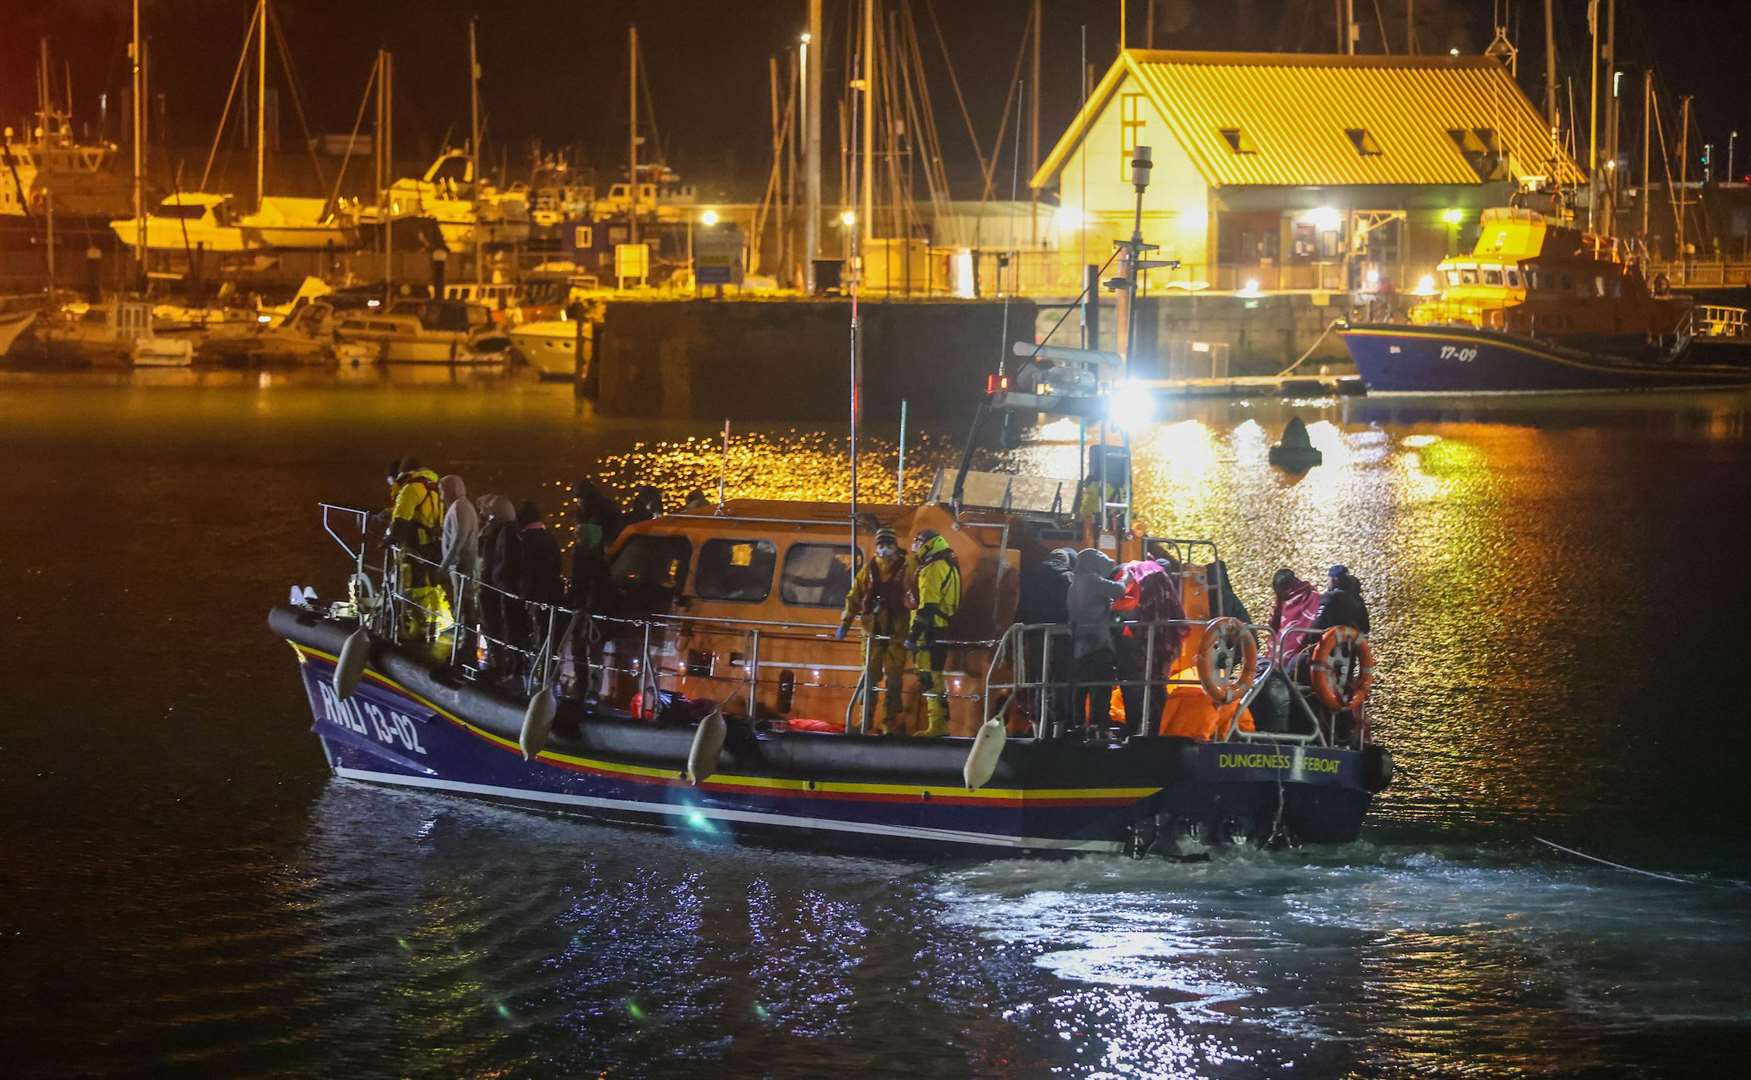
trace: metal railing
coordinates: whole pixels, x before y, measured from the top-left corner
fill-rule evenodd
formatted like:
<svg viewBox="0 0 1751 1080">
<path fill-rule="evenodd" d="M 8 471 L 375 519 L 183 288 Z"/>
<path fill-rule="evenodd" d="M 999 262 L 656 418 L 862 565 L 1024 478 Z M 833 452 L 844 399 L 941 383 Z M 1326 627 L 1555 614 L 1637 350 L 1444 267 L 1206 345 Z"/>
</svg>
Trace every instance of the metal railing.
<svg viewBox="0 0 1751 1080">
<path fill-rule="evenodd" d="M 1288 667 L 1265 658 L 1280 654 L 1281 641 L 1305 628 L 1292 627 L 1276 637 L 1280 648 L 1266 651 L 1272 635 L 1267 627 L 1241 623 L 1242 631 L 1251 636 L 1260 661 L 1254 679 L 1232 703 L 1212 700 L 1191 667 L 1174 670 L 1186 637 L 1208 631 L 1209 623 L 1180 619 L 1149 622 L 1121 622 L 1097 627 L 1116 635 L 1125 632 L 1143 641 L 1142 655 L 1118 662 L 1113 677 L 1079 678 L 1074 669 L 1074 626 L 1065 624 L 1014 624 L 1000 638 L 985 671 L 983 719 L 1010 719 L 1015 711 L 1030 724 L 1034 739 L 1061 739 L 1083 724 L 1079 696 L 1086 691 L 1110 696 L 1116 688 L 1125 701 L 1126 716 L 1114 729 L 1128 736 L 1155 737 L 1171 695 L 1178 688 L 1197 688 L 1217 715 L 1213 741 L 1263 741 L 1331 745 L 1341 741 L 1364 742 L 1366 725 L 1357 722 L 1347 737 L 1340 738 L 1333 714 L 1308 699 L 1308 688 L 1296 682 Z M 1242 729 L 1241 719 L 1275 679 L 1287 688 L 1291 723 L 1298 717 L 1303 729 L 1272 731 Z M 1231 657 L 1220 676 L 1239 682 L 1237 660 Z M 1171 640 L 1171 653 L 1157 645 Z"/>
<path fill-rule="evenodd" d="M 356 615 L 373 633 L 403 645 L 409 613 L 417 611 L 434 641 L 449 633 L 449 664 L 460 667 L 473 660 L 462 651 L 477 642 L 513 672 L 527 695 L 559 686 L 569 664 L 572 686 L 589 695 L 611 675 L 635 680 L 640 710 L 652 707 L 666 679 L 699 678 L 736 685 L 751 720 L 759 714 L 761 689 L 802 668 L 816 674 L 806 688 L 847 693 L 843 731 L 868 734 L 878 688 L 867 685 L 872 650 L 893 644 L 890 636 L 861 634 L 858 665 L 761 659 L 769 639 L 829 641 L 838 624 L 686 615 L 614 615 L 528 599 L 403 547 L 384 541 L 380 564 L 370 563 L 372 511 L 323 502 L 323 529 L 347 554 L 353 569 L 343 613 Z M 1170 693 L 1177 688 L 1201 686 L 1197 678 L 1171 669 L 1185 637 L 1207 630 L 1204 620 L 1108 623 L 1100 628 L 1142 639 L 1141 662 L 1133 654 L 1114 678 L 1078 679 L 1074 669 L 1074 626 L 1067 624 L 1012 624 L 997 639 L 941 639 L 933 642 L 977 663 L 977 652 L 988 651 L 983 672 L 959 669 L 941 671 L 944 698 L 977 703 L 979 722 L 1018 714 L 1029 721 L 1034 739 L 1060 738 L 1071 732 L 1071 712 L 1080 692 L 1119 693 L 1140 703 L 1137 716 L 1126 716 L 1124 731 L 1152 738 Z M 1243 624 L 1260 656 L 1259 673 L 1214 735 L 1215 740 L 1298 742 L 1329 746 L 1334 741 L 1333 717 L 1308 701 L 1303 687 L 1267 658 L 1281 655 L 1284 641 L 1307 628 L 1286 627 L 1273 642 L 1266 627 Z M 1306 723 L 1303 731 L 1245 731 L 1239 720 L 1274 678 L 1288 686 L 1292 710 Z M 481 617 L 486 596 L 523 607 L 531 633 L 519 641 L 489 634 Z M 430 581 L 447 580 L 459 607 L 454 613 L 418 602 L 401 578 L 408 566 L 421 566 Z M 691 656 L 680 656 L 676 666 L 664 666 L 662 658 L 714 636 L 733 640 L 744 647 L 696 650 L 704 659 L 702 671 Z M 1215 546 L 1208 541 L 1152 537 L 1147 540 L 1176 556 Z M 1220 582 L 1208 582 L 1212 617 L 1222 612 Z M 857 672 L 854 681 L 822 681 L 822 672 Z M 1204 569 L 1182 560 L 1181 580 Z M 761 680 L 763 668 L 784 668 L 777 680 Z M 969 678 L 976 683 L 969 692 L 954 692 L 953 686 Z M 892 680 L 878 692 L 895 693 Z M 1358 741 L 1366 725 L 1354 725 Z M 1172 656 L 1161 645 L 1172 640 Z"/>
</svg>

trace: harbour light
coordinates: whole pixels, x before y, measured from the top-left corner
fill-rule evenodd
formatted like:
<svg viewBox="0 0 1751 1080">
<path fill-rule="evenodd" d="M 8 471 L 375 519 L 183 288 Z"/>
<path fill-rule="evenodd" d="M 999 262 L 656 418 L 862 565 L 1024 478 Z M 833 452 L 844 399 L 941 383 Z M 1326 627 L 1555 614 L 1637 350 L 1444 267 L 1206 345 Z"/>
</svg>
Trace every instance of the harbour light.
<svg viewBox="0 0 1751 1080">
<path fill-rule="evenodd" d="M 857 218 L 855 212 L 849 209 L 841 212 L 839 216 L 839 221 L 842 226 L 846 228 L 850 228 L 855 226 L 857 222 Z"/>
<path fill-rule="evenodd" d="M 711 209 L 707 209 L 700 215 L 700 222 L 703 226 L 708 227 L 715 226 L 719 220 L 719 216 L 715 210 Z"/>
<path fill-rule="evenodd" d="M 1320 231 L 1324 232 L 1335 231 L 1341 228 L 1343 219 L 1341 212 L 1333 207 L 1318 207 L 1304 213 L 1299 220 L 1302 224 L 1310 224 Z"/>
<path fill-rule="evenodd" d="M 1443 211 L 1441 215 L 1441 220 L 1448 225 L 1457 225 L 1463 222 L 1465 215 L 1463 210 L 1458 208 L 1450 208 Z"/>
<path fill-rule="evenodd" d="M 1433 295 L 1435 291 L 1435 280 L 1433 275 L 1425 274 L 1419 278 L 1416 292 L 1420 295 Z"/>
<path fill-rule="evenodd" d="M 1242 289 L 1239 290 L 1239 294 L 1243 296 L 1260 296 L 1260 290 L 1259 283 L 1256 278 L 1250 278 L 1245 281 Z"/>
<path fill-rule="evenodd" d="M 1083 227 L 1084 219 L 1080 210 L 1073 206 L 1059 206 L 1055 212 L 1055 221 L 1060 231 L 1074 231 Z"/>
<path fill-rule="evenodd" d="M 1113 424 L 1123 430 L 1133 432 L 1143 430 L 1154 421 L 1154 400 L 1147 388 L 1135 380 L 1127 380 L 1113 387 L 1109 394 L 1108 417 Z"/>
</svg>

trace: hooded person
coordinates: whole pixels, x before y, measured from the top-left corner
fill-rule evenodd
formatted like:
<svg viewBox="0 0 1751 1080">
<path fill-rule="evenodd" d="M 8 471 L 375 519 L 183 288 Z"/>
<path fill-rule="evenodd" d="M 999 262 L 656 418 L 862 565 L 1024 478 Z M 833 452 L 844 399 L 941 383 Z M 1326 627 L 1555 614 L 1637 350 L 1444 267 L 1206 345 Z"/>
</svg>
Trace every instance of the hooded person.
<svg viewBox="0 0 1751 1080">
<path fill-rule="evenodd" d="M 933 529 L 926 528 L 917 534 L 914 541 L 915 567 L 911 575 L 910 594 L 917 600 L 904 647 L 915 654 L 914 663 L 926 706 L 927 726 L 920 734 L 931 737 L 947 735 L 949 714 L 944 673 L 948 646 L 940 640 L 958 609 L 961 597 L 961 574 L 955 554 L 945 538 Z"/>
<path fill-rule="evenodd" d="M 1067 613 L 1071 631 L 1074 679 L 1071 714 L 1073 723 L 1087 725 L 1092 735 L 1105 737 L 1109 725 L 1111 692 L 1116 676 L 1114 640 L 1116 620 L 1112 604 L 1125 595 L 1125 584 L 1111 579 L 1117 564 L 1098 549 L 1089 548 L 1077 553 L 1074 562 L 1074 575 L 1067 594 Z"/>
<path fill-rule="evenodd" d="M 439 563 L 451 589 L 451 603 L 458 623 L 466 623 L 475 611 L 477 604 L 474 580 L 479 574 L 479 522 L 476 507 L 467 497 L 464 481 L 454 473 L 440 479 L 439 489 L 446 506 L 441 528 L 441 553 Z"/>
<path fill-rule="evenodd" d="M 489 666 L 509 671 L 514 669 L 512 646 L 519 646 L 527 635 L 527 620 L 522 604 L 515 599 L 520 584 L 521 564 L 521 544 L 514 505 L 505 495 L 483 496 L 484 522 L 481 528 L 480 544 L 483 582 L 490 587 L 482 590 L 483 629 L 488 638 Z"/>
<path fill-rule="evenodd" d="M 558 605 L 564 602 L 565 594 L 561 554 L 556 540 L 544 522 L 538 505 L 533 501 L 525 501 L 519 508 L 516 516 L 522 549 L 518 593 L 525 601 L 548 605 Z"/>
<path fill-rule="evenodd" d="M 620 510 L 591 483 L 585 479 L 574 486 L 576 531 L 572 557 L 571 589 L 568 602 L 579 611 L 597 611 L 606 601 L 609 587 L 607 549 L 619 529 Z"/>
<path fill-rule="evenodd" d="M 1317 641 L 1318 633 L 1312 629 L 1318 617 L 1321 597 L 1311 584 L 1299 578 L 1291 569 L 1281 568 L 1273 575 L 1272 586 L 1275 601 L 1269 624 L 1273 659 L 1281 666 L 1285 666 L 1303 649 Z"/>
<path fill-rule="evenodd" d="M 1121 564 L 1118 569 L 1118 580 L 1125 586 L 1125 596 L 1114 605 L 1132 625 L 1121 626 L 1116 639 L 1115 657 L 1127 725 L 1142 733 L 1154 732 L 1165 698 L 1165 686 L 1152 687 L 1146 696 L 1144 682 L 1165 681 L 1171 674 L 1186 627 L 1174 624 L 1184 621 L 1186 617 L 1173 574 L 1159 561 L 1148 559 Z M 1149 701 L 1148 711 L 1144 707 L 1145 696 Z"/>
<path fill-rule="evenodd" d="M 1332 566 L 1328 572 L 1329 588 L 1322 596 L 1318 613 L 1313 625 L 1320 631 L 1336 626 L 1349 626 L 1365 634 L 1370 633 L 1370 621 L 1360 582 L 1342 564 Z"/>
<path fill-rule="evenodd" d="M 874 556 L 859 570 L 847 595 L 835 639 L 843 641 L 854 618 L 860 622 L 865 644 L 866 658 L 862 718 L 866 729 L 878 685 L 884 685 L 882 734 L 903 735 L 900 717 L 903 701 L 903 678 L 908 658 L 904 642 L 910 626 L 906 599 L 909 568 L 893 529 L 881 526 L 874 535 Z"/>
</svg>

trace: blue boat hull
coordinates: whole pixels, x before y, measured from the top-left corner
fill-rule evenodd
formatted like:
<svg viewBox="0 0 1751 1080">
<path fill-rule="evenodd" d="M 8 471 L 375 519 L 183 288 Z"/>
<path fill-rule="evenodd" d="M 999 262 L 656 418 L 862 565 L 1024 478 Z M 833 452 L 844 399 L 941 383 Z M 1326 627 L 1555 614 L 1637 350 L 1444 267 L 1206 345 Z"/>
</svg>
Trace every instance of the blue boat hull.
<svg viewBox="0 0 1751 1080">
<path fill-rule="evenodd" d="M 1695 344 L 1680 362 L 1643 362 L 1607 357 L 1500 332 L 1454 327 L 1387 325 L 1353 325 L 1340 334 L 1369 394 L 1495 394 L 1728 388 L 1751 385 L 1751 357 L 1743 347 Z"/>
<path fill-rule="evenodd" d="M 1280 802 L 1288 834 L 1307 843 L 1355 840 L 1370 802 L 1362 753 L 1346 749 L 1238 743 L 1199 743 L 1177 738 L 1134 739 L 1119 747 L 1011 740 L 989 785 L 969 792 L 960 778 L 969 739 L 904 739 L 792 732 L 774 735 L 734 724 L 717 772 L 696 787 L 683 780 L 693 729 L 568 708 L 546 750 L 526 762 L 517 743 L 522 705 L 483 687 L 453 680 L 394 650 L 378 647 L 358 689 L 343 702 L 331 687 L 335 657 L 346 629 L 279 609 L 270 621 L 294 646 L 318 735 L 333 771 L 343 778 L 450 792 L 619 821 L 690 831 L 702 837 L 758 836 L 806 846 L 941 856 L 1031 852 L 1111 852 L 1127 850 L 1137 823 L 1175 819 L 1269 826 Z"/>
</svg>

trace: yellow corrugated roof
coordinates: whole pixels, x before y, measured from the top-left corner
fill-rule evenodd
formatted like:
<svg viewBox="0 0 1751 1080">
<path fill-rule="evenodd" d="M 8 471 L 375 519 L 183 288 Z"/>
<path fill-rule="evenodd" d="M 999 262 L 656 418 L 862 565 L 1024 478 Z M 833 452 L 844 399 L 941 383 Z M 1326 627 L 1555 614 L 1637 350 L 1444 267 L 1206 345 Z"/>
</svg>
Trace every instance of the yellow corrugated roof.
<svg viewBox="0 0 1751 1080">
<path fill-rule="evenodd" d="M 1086 130 L 1127 74 L 1134 77 L 1166 120 L 1168 126 L 1211 187 L 1433 184 L 1479 184 L 1479 175 L 1449 131 L 1453 129 L 1486 129 L 1495 138 L 1495 149 L 1508 154 L 1513 176 L 1550 175 L 1552 150 L 1548 127 L 1503 66 L 1488 57 L 1408 57 L 1144 51 L 1128 50 L 1119 57 L 1030 183 L 1037 188 L 1051 184 Z M 1558 148 L 1554 178 L 1563 183 L 1584 183 L 1582 171 Z M 1236 153 L 1222 130 L 1239 130 L 1250 153 Z M 1365 130 L 1372 154 L 1360 153 L 1348 130 Z"/>
</svg>

